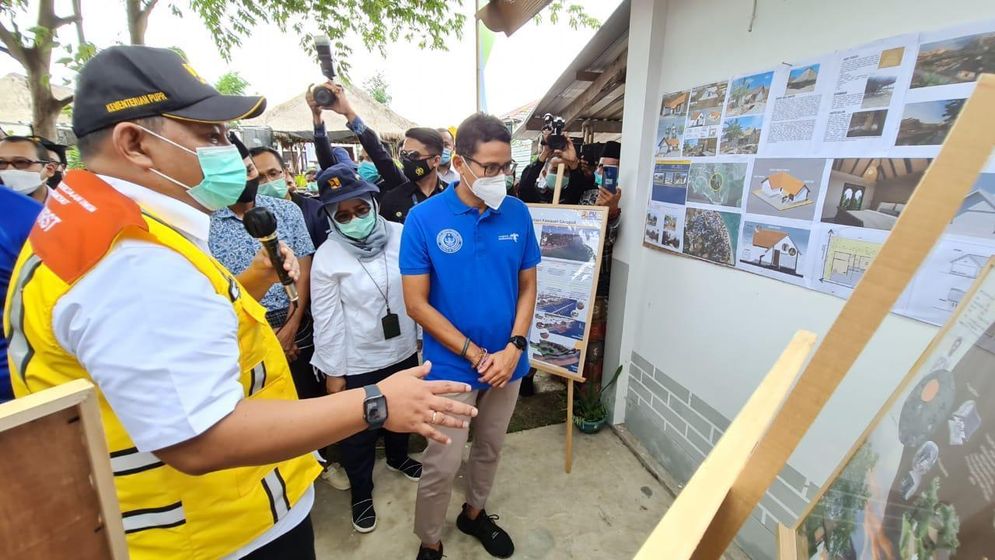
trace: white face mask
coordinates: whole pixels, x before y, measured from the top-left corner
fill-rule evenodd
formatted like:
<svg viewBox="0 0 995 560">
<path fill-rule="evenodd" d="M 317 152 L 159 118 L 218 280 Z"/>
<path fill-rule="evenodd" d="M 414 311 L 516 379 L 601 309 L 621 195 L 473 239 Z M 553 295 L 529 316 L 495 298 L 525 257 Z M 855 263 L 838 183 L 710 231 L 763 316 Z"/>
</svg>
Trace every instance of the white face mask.
<svg viewBox="0 0 995 560">
<path fill-rule="evenodd" d="M 467 169 L 474 178 L 474 182 L 470 187 L 471 192 L 479 198 L 490 208 L 496 210 L 500 207 L 507 194 L 506 182 L 505 175 L 501 174 L 494 177 L 477 177 L 467 163 Z"/>
<path fill-rule="evenodd" d="M 44 182 L 41 171 L 19 170 L 10 168 L 5 170 L 0 171 L 0 178 L 5 186 L 21 194 L 31 194 L 41 186 Z"/>
</svg>

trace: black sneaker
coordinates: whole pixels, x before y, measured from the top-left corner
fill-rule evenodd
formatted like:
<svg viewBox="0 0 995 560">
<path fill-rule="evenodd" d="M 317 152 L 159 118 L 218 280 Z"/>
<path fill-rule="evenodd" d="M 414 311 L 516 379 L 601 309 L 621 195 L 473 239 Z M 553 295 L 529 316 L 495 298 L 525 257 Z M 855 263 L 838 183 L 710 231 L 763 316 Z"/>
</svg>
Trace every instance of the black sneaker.
<svg viewBox="0 0 995 560">
<path fill-rule="evenodd" d="M 392 465 L 388 460 L 387 465 L 387 469 L 391 471 L 399 472 L 412 481 L 419 482 L 422 472 L 422 463 L 419 462 L 409 457 L 406 457 L 403 462 L 398 465 Z"/>
<path fill-rule="evenodd" d="M 356 531 L 360 533 L 367 533 L 371 532 L 376 528 L 377 518 L 372 499 L 364 499 L 352 504 L 352 514 L 353 526 Z"/>
<path fill-rule="evenodd" d="M 510 558 L 514 552 L 514 545 L 509 535 L 493 522 L 500 517 L 496 515 L 489 515 L 482 509 L 476 519 L 472 520 L 466 516 L 466 510 L 468 506 L 464 504 L 463 509 L 457 519 L 457 526 L 461 531 L 478 539 L 488 553 L 497 558 Z"/>
<path fill-rule="evenodd" d="M 440 544 L 439 550 L 435 550 L 422 546 L 420 546 L 416 560 L 440 560 L 444 558 L 443 551 L 443 547 L 441 543 Z"/>
</svg>

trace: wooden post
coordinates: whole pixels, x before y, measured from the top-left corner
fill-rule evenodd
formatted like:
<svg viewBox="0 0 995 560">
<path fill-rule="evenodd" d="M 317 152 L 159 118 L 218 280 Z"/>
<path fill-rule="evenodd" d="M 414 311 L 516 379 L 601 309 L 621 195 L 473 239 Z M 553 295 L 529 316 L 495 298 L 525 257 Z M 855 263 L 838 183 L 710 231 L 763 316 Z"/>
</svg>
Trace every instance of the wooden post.
<svg viewBox="0 0 995 560">
<path fill-rule="evenodd" d="M 748 463 L 758 441 L 762 439 L 798 375 L 816 340 L 815 333 L 798 331 L 765 378 L 678 497 L 637 554 L 635 560 L 687 560 L 702 544 L 699 540 L 729 497 L 729 489 Z M 721 558 L 721 552 L 708 558 Z"/>
<path fill-rule="evenodd" d="M 569 474 L 572 468 L 572 455 L 573 433 L 574 383 L 574 379 L 567 379 L 567 403 L 566 426 L 565 463 L 565 472 Z"/>
<path fill-rule="evenodd" d="M 565 163 L 559 163 L 557 167 L 556 179 L 555 184 L 552 202 L 553 206 L 559 204 L 561 192 L 562 183 L 565 172 Z"/>
<path fill-rule="evenodd" d="M 798 560 L 798 545 L 795 530 L 782 524 L 778 524 L 778 560 Z"/>
</svg>

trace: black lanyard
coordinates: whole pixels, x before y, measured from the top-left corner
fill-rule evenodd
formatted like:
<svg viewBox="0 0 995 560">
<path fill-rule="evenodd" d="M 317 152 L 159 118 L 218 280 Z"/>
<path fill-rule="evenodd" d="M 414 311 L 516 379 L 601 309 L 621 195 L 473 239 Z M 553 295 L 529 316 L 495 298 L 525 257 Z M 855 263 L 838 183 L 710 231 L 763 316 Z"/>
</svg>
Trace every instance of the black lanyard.
<svg viewBox="0 0 995 560">
<path fill-rule="evenodd" d="M 377 282 L 369 271 L 357 257 L 357 261 L 361 267 L 374 284 L 378 291 L 385 300 L 387 308 L 387 314 L 391 315 L 389 296 L 389 268 L 387 263 L 386 248 L 385 246 L 382 253 L 384 258 L 384 267 L 386 283 L 386 292 L 382 290 Z"/>
</svg>

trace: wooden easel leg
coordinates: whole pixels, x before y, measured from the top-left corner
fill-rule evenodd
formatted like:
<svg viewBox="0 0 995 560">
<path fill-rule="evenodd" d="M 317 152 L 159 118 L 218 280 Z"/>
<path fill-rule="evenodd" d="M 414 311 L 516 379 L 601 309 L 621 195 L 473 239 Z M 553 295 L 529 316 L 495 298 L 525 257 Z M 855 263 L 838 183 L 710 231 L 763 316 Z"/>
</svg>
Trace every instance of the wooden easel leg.
<svg viewBox="0 0 995 560">
<path fill-rule="evenodd" d="M 569 474 L 571 472 L 572 464 L 573 425 L 574 380 L 567 378 L 567 403 L 566 426 L 565 466 L 565 472 Z"/>
</svg>

